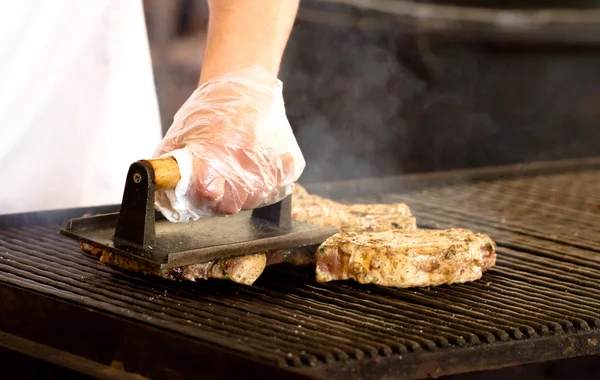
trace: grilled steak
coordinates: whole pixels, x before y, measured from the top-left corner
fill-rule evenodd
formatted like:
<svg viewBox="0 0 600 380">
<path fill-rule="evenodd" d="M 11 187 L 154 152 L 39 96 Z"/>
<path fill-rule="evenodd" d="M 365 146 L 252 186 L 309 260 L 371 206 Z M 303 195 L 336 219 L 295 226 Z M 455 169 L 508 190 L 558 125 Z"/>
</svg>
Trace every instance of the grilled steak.
<svg viewBox="0 0 600 380">
<path fill-rule="evenodd" d="M 494 265 L 496 259 L 494 242 L 488 237 L 464 229 L 434 230 L 416 229 L 418 230 L 393 230 L 382 232 L 344 233 L 336 234 L 321 245 L 316 254 L 317 265 L 316 270 L 317 281 L 322 282 L 351 279 L 364 284 L 370 283 L 386 286 L 403 288 L 414 287 L 435 286 L 443 284 L 462 283 L 479 279 L 484 271 Z"/>
<path fill-rule="evenodd" d="M 401 203 L 391 204 L 360 204 L 346 205 L 309 193 L 300 185 L 296 183 L 292 196 L 292 219 L 323 227 L 328 226 L 335 226 L 342 232 L 385 231 L 395 229 L 416 229 L 416 221 L 407 205 Z M 314 252 L 303 250 L 272 252 L 267 253 L 267 265 L 286 262 L 296 265 L 315 264 Z"/>
<path fill-rule="evenodd" d="M 262 253 L 246 256 L 178 267 L 169 269 L 160 269 L 92 246 L 87 244 L 82 244 L 82 249 L 87 252 L 99 258 L 101 262 L 124 269 L 145 274 L 150 274 L 173 280 L 185 280 L 194 281 L 197 279 L 206 279 L 211 278 L 224 279 L 228 279 L 241 284 L 252 285 L 262 273 L 266 265 L 266 255 Z"/>
<path fill-rule="evenodd" d="M 292 200 L 292 218 L 296 220 L 319 226 L 335 226 L 342 232 L 371 232 L 386 231 L 396 229 L 416 229 L 416 221 L 408 206 L 402 203 L 390 204 L 361 204 L 345 205 L 307 192 L 304 188 L 297 184 L 294 190 Z"/>
<path fill-rule="evenodd" d="M 168 269 L 161 269 L 87 245 L 81 245 L 84 250 L 98 257 L 101 262 L 124 269 L 174 280 L 190 280 L 214 278 L 227 279 L 240 283 L 250 285 L 260 276 L 266 265 L 287 262 L 296 265 L 315 264 L 314 250 L 310 251 L 304 249 L 279 251 L 259 254 Z M 292 215 L 293 219 L 321 226 L 335 226 L 343 232 L 384 231 L 395 229 L 416 229 L 415 219 L 406 205 L 400 203 L 396 204 L 378 204 L 368 205 L 364 204 L 346 205 L 318 196 L 310 194 L 302 187 L 297 184 L 294 190 Z"/>
</svg>

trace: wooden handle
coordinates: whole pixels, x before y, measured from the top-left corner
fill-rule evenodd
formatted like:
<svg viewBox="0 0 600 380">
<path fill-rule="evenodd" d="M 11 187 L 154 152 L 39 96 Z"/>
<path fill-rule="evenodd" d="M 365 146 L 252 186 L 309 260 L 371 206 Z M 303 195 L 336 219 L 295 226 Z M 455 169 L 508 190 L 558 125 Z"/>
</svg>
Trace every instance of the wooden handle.
<svg viewBox="0 0 600 380">
<path fill-rule="evenodd" d="M 151 165 L 154 171 L 155 181 L 155 190 L 174 189 L 181 178 L 177 161 L 172 157 L 166 157 L 146 160 Z"/>
</svg>

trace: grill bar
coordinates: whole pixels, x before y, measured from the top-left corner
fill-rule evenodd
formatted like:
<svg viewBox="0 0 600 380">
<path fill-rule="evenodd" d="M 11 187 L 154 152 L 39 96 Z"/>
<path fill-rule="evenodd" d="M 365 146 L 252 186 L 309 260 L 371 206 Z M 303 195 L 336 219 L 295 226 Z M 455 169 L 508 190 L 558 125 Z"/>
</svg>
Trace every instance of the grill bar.
<svg viewBox="0 0 600 380">
<path fill-rule="evenodd" d="M 30 270 L 31 274 L 39 282 L 51 283 L 65 291 L 72 291 L 82 295 L 87 294 L 94 294 L 96 300 L 103 302 L 111 302 L 120 307 L 142 313 L 159 313 L 178 322 L 192 324 L 198 328 L 202 327 L 211 330 L 219 330 L 231 339 L 237 339 L 241 334 L 247 338 L 246 344 L 256 349 L 270 350 L 283 349 L 293 353 L 302 351 L 304 346 L 292 343 L 301 339 L 288 334 L 279 335 L 277 330 L 273 331 L 273 327 L 265 323 L 257 325 L 245 321 L 241 312 L 224 307 L 215 311 L 216 307 L 205 307 L 199 310 L 192 310 L 180 306 L 182 301 L 185 305 L 186 299 L 172 294 L 167 295 L 167 289 L 162 293 L 150 292 L 143 286 L 132 286 L 129 282 L 109 281 L 109 287 L 92 292 L 93 287 L 77 280 L 69 278 L 69 273 L 62 269 L 61 264 L 48 266 L 25 258 L 22 262 L 13 262 L 10 268 L 0 265 L 3 270 L 10 270 L 19 271 L 15 274 L 23 276 Z M 123 290 L 119 285 L 127 287 L 130 292 L 127 296 L 121 294 Z M 10 260 L 17 258 L 8 252 L 5 257 Z M 316 360 L 312 357 L 302 358 L 310 362 Z M 316 354 L 326 355 L 325 352 L 317 349 Z M 35 264 L 41 264 L 43 270 L 35 268 Z M 301 361 L 295 360 L 293 365 L 302 365 Z M 288 337 L 292 342 L 286 341 Z M 231 320 L 236 323 L 230 324 Z M 164 301 L 168 298 L 169 302 Z"/>
<path fill-rule="evenodd" d="M 452 187 L 438 191 L 428 190 L 426 195 L 421 194 L 401 196 L 408 203 L 421 201 L 421 206 L 428 207 L 433 203 L 437 204 L 439 209 L 448 213 L 473 220 L 474 216 L 479 222 L 498 228 L 520 233 L 538 238 L 567 244 L 589 251 L 600 252 L 600 244 L 595 236 L 600 232 L 599 225 L 600 219 L 598 215 L 570 209 L 557 208 L 551 203 L 530 199 L 535 197 L 524 191 L 515 195 L 509 195 L 503 194 L 502 188 L 488 194 L 483 190 L 466 191 Z M 452 205 L 447 201 L 452 199 Z M 513 205 L 522 205 L 519 208 Z"/>
<path fill-rule="evenodd" d="M 313 269 L 281 265 L 269 268 L 252 288 L 217 280 L 181 283 L 115 270 L 82 253 L 76 244 L 57 235 L 58 225 L 25 224 L 14 227 L 0 225 L 0 284 L 34 292 L 134 323 L 210 344 L 223 352 L 244 356 L 257 365 L 283 368 L 291 373 L 320 378 L 366 378 L 396 375 L 411 377 L 447 374 L 600 352 L 600 234 L 600 207 L 595 207 L 600 186 L 600 170 L 586 170 L 567 173 L 554 173 L 522 178 L 507 178 L 468 184 L 460 183 L 404 193 L 388 192 L 344 199 L 349 202 L 407 202 L 422 226 L 435 228 L 464 227 L 488 234 L 499 244 L 497 265 L 476 282 L 421 289 L 397 289 L 363 285 L 352 282 L 315 283 Z M 0 324 L 7 321 L 11 311 L 4 306 Z M 520 359 L 514 356 L 514 350 L 530 355 Z M 393 187 L 389 180 L 384 187 Z"/>
<path fill-rule="evenodd" d="M 451 209 L 446 209 L 442 207 L 437 207 L 438 210 L 434 210 L 427 203 L 408 196 L 402 197 L 416 212 L 420 218 L 420 225 L 424 227 L 440 228 L 444 226 L 460 226 L 474 229 L 483 233 L 493 234 L 496 241 L 507 247 L 514 246 L 521 250 L 527 250 L 531 249 L 531 253 L 537 256 L 541 255 L 559 244 L 568 246 L 561 250 L 555 252 L 562 256 L 561 260 L 571 261 L 579 258 L 587 261 L 584 265 L 598 268 L 600 264 L 600 258 L 594 250 L 583 248 L 577 243 L 573 244 L 571 240 L 565 239 L 560 235 L 549 235 L 536 231 L 530 232 L 508 226 L 504 223 L 497 223 L 485 220 L 477 220 L 476 212 L 468 213 L 463 210 Z M 386 201 L 399 201 L 400 197 L 396 196 L 386 197 Z"/>
</svg>

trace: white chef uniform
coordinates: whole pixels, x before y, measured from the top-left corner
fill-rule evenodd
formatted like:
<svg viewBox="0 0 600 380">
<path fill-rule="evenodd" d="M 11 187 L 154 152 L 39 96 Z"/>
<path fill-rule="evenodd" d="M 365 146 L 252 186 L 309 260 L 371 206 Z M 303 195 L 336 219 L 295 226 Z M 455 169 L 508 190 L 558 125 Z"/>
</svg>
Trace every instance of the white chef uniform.
<svg viewBox="0 0 600 380">
<path fill-rule="evenodd" d="M 138 159 L 150 157 L 160 138 L 160 123 L 142 4 L 140 0 L 0 0 L 0 214 L 120 203 L 126 174 L 130 164 Z"/>
</svg>

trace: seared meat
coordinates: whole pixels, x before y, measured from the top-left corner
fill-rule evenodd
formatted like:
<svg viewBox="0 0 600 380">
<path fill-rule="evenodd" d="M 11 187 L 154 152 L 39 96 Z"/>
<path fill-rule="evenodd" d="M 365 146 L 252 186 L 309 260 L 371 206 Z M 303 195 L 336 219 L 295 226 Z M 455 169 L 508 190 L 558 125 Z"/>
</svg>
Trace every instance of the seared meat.
<svg viewBox="0 0 600 380">
<path fill-rule="evenodd" d="M 416 230 L 416 221 L 406 204 L 362 204 L 346 205 L 318 196 L 310 194 L 300 185 L 296 185 L 293 195 L 292 214 L 293 219 L 321 226 L 336 226 L 341 232 L 322 244 L 316 255 L 317 281 L 328 281 L 346 279 L 354 279 L 362 283 L 376 283 L 381 285 L 402 287 L 439 285 L 445 283 L 464 282 L 480 278 L 483 271 L 495 263 L 494 244 L 489 238 L 459 229 L 444 231 Z M 239 283 L 250 285 L 260 276 L 266 265 L 288 262 L 297 265 L 315 264 L 315 253 L 306 249 L 272 252 L 163 270 L 89 246 L 82 246 L 85 250 L 98 256 L 102 262 L 125 269 L 175 280 L 191 280 L 213 278 L 229 279 Z"/>
<path fill-rule="evenodd" d="M 462 283 L 479 279 L 484 271 L 494 265 L 496 259 L 494 242 L 488 237 L 464 229 L 432 230 L 419 229 L 415 230 L 396 230 L 381 232 L 341 233 L 334 236 L 321 245 L 316 254 L 317 265 L 316 270 L 317 281 L 322 282 L 351 279 L 364 284 L 368 283 L 401 288 L 433 286 L 444 284 Z"/>
<path fill-rule="evenodd" d="M 472 281 L 480 278 L 483 272 L 495 264 L 495 245 L 490 238 L 462 229 L 454 229 L 443 231 L 416 229 L 416 222 L 409 209 L 405 204 L 366 204 L 345 205 L 311 194 L 297 184 L 293 197 L 292 214 L 294 219 L 322 226 L 332 225 L 337 227 L 341 232 L 323 243 L 316 254 L 316 270 L 317 280 L 323 282 L 338 280 L 353 279 L 361 283 L 373 283 L 385 286 L 403 287 L 431 286 Z"/>
<path fill-rule="evenodd" d="M 281 263 L 289 263 L 293 265 L 315 265 L 315 252 L 317 248 L 313 246 L 310 247 L 304 247 L 296 249 L 274 251 L 272 252 L 267 252 L 266 255 L 267 266 L 276 264 Z"/>
<path fill-rule="evenodd" d="M 361 204 L 345 205 L 316 195 L 310 194 L 300 185 L 296 183 L 292 197 L 292 219 L 323 227 L 328 226 L 335 226 L 342 232 L 385 231 L 395 229 L 416 229 L 416 221 L 407 205 L 401 203 L 393 204 Z M 305 249 L 299 250 L 272 252 L 267 253 L 267 265 L 285 262 L 297 265 L 307 265 L 315 263 L 314 252 L 310 252 Z"/>
<path fill-rule="evenodd" d="M 319 226 L 335 226 L 342 232 L 371 232 L 386 231 L 396 229 L 416 229 L 416 221 L 408 206 L 402 203 L 390 204 L 360 204 L 346 205 L 315 195 L 310 194 L 297 183 L 292 198 L 292 218 L 296 220 Z"/>
<path fill-rule="evenodd" d="M 92 246 L 87 244 L 82 244 L 82 249 L 87 252 L 98 257 L 101 262 L 117 267 L 131 271 L 154 275 L 168 279 L 175 280 L 185 280 L 194 281 L 198 279 L 218 278 L 219 279 L 228 279 L 241 284 L 252 285 L 262 273 L 266 265 L 266 255 L 262 253 L 247 256 L 190 265 L 168 269 L 160 269 Z"/>
</svg>

